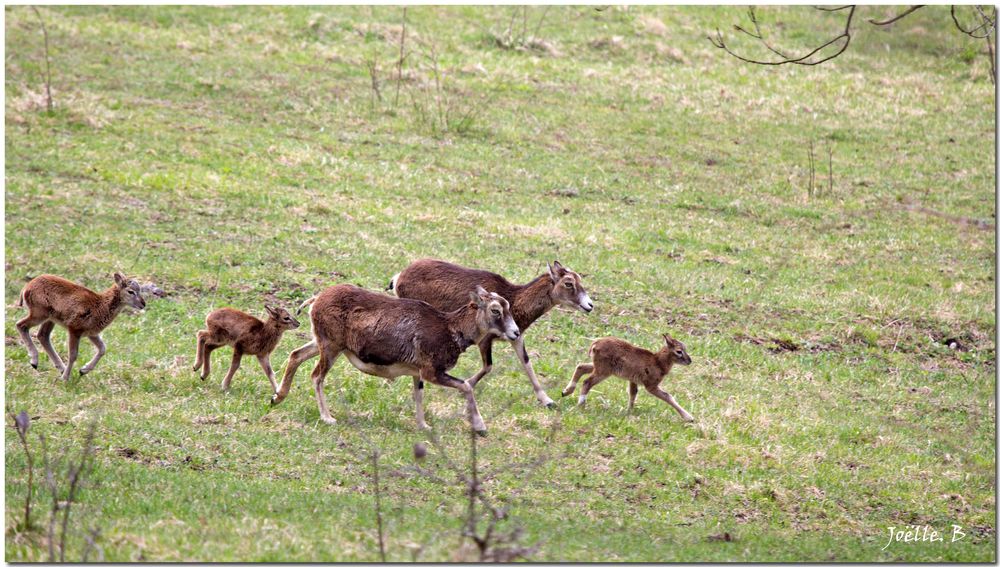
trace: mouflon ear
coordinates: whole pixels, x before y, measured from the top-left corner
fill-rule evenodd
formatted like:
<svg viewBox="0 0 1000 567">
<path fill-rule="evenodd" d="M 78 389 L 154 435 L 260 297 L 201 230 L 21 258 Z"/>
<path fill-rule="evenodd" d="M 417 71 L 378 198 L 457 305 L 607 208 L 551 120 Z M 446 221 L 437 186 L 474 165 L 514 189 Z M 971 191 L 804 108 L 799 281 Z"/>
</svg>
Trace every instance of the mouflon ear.
<svg viewBox="0 0 1000 567">
<path fill-rule="evenodd" d="M 114 272 L 114 277 L 115 283 L 121 287 L 127 287 L 128 279 L 122 274 L 118 272 Z"/>
<path fill-rule="evenodd" d="M 470 291 L 469 294 L 470 302 L 474 307 L 479 308 L 483 307 L 484 303 L 483 299 L 478 293 L 474 291 Z"/>
<path fill-rule="evenodd" d="M 266 312 L 270 315 L 275 317 L 276 319 L 279 315 L 278 310 L 275 308 L 267 304 L 265 304 L 264 308 Z"/>
<path fill-rule="evenodd" d="M 557 261 L 553 261 L 553 263 L 547 265 L 550 278 L 555 282 L 556 282 L 564 275 L 566 271 L 564 267 Z"/>
<path fill-rule="evenodd" d="M 672 346 L 676 342 L 667 332 L 662 335 L 667 345 Z"/>
</svg>

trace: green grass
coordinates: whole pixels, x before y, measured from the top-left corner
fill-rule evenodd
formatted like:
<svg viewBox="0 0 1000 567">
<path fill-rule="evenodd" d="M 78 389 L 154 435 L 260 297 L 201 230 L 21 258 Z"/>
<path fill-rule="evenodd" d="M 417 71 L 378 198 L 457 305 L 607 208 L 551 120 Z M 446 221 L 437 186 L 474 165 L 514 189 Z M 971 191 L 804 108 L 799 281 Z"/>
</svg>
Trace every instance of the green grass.
<svg viewBox="0 0 1000 567">
<path fill-rule="evenodd" d="M 740 8 L 551 8 L 538 33 L 557 51 L 501 49 L 491 38 L 507 29 L 512 8 L 408 8 L 408 41 L 419 49 L 406 64 L 400 105 L 394 105 L 397 8 L 40 8 L 51 37 L 55 112 L 39 107 L 44 64 L 41 32 L 29 7 L 7 7 L 6 13 L 6 402 L 29 413 L 54 447 L 77 447 L 90 420 L 98 420 L 96 469 L 82 496 L 83 524 L 100 526 L 107 560 L 306 561 L 376 559 L 371 473 L 362 454 L 370 437 L 384 453 L 389 559 L 409 560 L 409 545 L 423 546 L 421 560 L 456 559 L 462 508 L 460 490 L 390 473 L 412 463 L 411 447 L 418 439 L 407 379 L 388 384 L 338 362 L 326 384 L 338 426 L 320 424 L 305 364 L 286 403 L 270 410 L 267 379 L 247 360 L 227 396 L 218 391 L 229 351 L 218 351 L 209 383 L 193 375 L 194 334 L 211 308 L 229 304 L 259 314 L 266 299 L 293 305 L 328 285 L 347 281 L 377 290 L 410 261 L 427 255 L 494 270 L 523 283 L 555 259 L 583 274 L 596 312 L 552 311 L 526 334 L 529 351 L 548 394 L 556 398 L 593 338 L 615 335 L 652 349 L 666 330 L 685 342 L 695 363 L 674 371 L 664 385 L 699 421 L 685 426 L 670 407 L 641 393 L 634 416 L 626 416 L 627 388 L 615 378 L 594 389 L 585 412 L 563 398 L 556 413 L 539 407 L 508 346 L 497 347 L 495 371 L 476 391 L 491 436 L 481 446 L 487 465 L 538 455 L 550 424 L 562 421 L 554 449 L 568 451 L 527 478 L 505 474 L 486 485 L 492 496 L 515 501 L 512 512 L 543 561 L 995 561 L 995 236 L 971 221 L 995 222 L 995 95 L 979 45 L 954 30 L 945 7 L 926 8 L 884 31 L 861 24 L 847 53 L 816 68 L 762 68 L 741 63 L 710 46 L 705 34 L 746 19 Z M 48 271 L 102 289 L 115 269 L 155 281 L 171 293 L 138 316 L 124 314 L 104 334 L 110 351 L 94 373 L 63 385 L 45 356 L 35 373 L 13 325 L 24 311 L 11 307 L 27 277 Z M 44 536 L 16 528 L 26 488 L 26 461 L 10 428 L 6 433 L 6 561 L 46 558 Z M 762 21 L 791 50 L 817 44 L 840 20 L 802 7 L 761 10 Z M 444 418 L 462 407 L 457 393 L 427 389 L 429 416 L 457 452 L 463 427 Z M 885 544 L 888 527 L 964 527 L 963 541 Z M 445 101 L 472 120 L 442 132 L 434 113 L 430 44 L 439 54 Z M 833 148 L 834 191 L 809 197 L 808 143 L 816 144 L 818 185 L 827 186 L 827 147 Z M 271 359 L 280 374 L 288 353 L 309 337 L 305 328 L 287 335 Z M 373 103 L 365 60 L 378 57 L 384 101 Z M 453 372 L 468 377 L 480 364 L 473 348 Z M 664 35 L 644 31 L 647 16 L 663 21 Z M 952 352 L 941 341 L 956 336 L 969 350 Z M 771 339 L 791 340 L 799 350 L 778 351 Z M 857 17 L 878 17 L 889 10 L 864 6 Z M 47 499 L 37 495 L 36 521 L 44 521 Z M 68 555 L 77 557 L 82 541 L 75 532 Z M 531 8 L 529 35 L 543 10 Z M 730 34 L 733 48 L 753 48 Z"/>
</svg>

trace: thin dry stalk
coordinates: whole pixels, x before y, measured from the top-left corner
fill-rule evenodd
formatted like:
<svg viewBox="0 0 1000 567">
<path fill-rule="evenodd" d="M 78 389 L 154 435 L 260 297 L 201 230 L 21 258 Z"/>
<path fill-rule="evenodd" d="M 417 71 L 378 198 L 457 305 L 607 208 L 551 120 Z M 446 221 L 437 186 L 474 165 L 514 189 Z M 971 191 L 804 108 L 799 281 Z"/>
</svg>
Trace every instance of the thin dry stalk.
<svg viewBox="0 0 1000 567">
<path fill-rule="evenodd" d="M 833 186 L 834 182 L 832 160 L 833 150 L 832 143 L 828 145 L 828 195 L 833 195 Z"/>
<path fill-rule="evenodd" d="M 31 7 L 37 18 L 41 26 L 44 38 L 44 51 L 45 57 L 46 79 L 45 83 L 46 93 L 46 104 L 47 110 L 50 114 L 53 109 L 53 101 L 51 91 L 51 78 L 50 61 L 49 38 L 46 25 L 37 8 L 33 6 Z"/>
<path fill-rule="evenodd" d="M 809 197 L 814 197 L 815 177 L 814 145 L 810 139 L 808 156 L 809 156 L 810 177 L 809 182 L 808 193 Z"/>
<path fill-rule="evenodd" d="M 386 563 L 385 538 L 383 523 L 381 496 L 380 473 L 379 461 L 380 453 L 376 448 L 371 455 L 374 480 L 376 521 L 377 525 L 378 539 L 380 562 Z"/>
<path fill-rule="evenodd" d="M 67 534 L 67 529 L 72 505 L 75 500 L 78 489 L 87 469 L 88 460 L 91 455 L 96 429 L 96 422 L 92 422 L 89 427 L 86 435 L 79 462 L 75 467 L 72 462 L 70 463 L 69 476 L 70 485 L 67 497 L 64 506 L 60 538 L 60 562 L 65 562 L 65 545 Z"/>
<path fill-rule="evenodd" d="M 397 65 L 396 90 L 393 107 L 398 109 L 399 98 L 402 79 L 402 70 L 404 58 L 405 45 L 406 37 L 407 9 L 404 5 L 402 15 L 402 27 L 399 54 Z"/>
</svg>

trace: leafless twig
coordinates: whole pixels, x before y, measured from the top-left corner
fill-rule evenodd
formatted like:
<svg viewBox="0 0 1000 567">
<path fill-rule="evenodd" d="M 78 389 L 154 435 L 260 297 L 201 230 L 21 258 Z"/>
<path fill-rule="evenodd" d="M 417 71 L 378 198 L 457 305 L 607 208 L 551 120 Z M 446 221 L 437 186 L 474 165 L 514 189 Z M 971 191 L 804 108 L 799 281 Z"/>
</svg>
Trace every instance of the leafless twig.
<svg viewBox="0 0 1000 567">
<path fill-rule="evenodd" d="M 869 19 L 868 22 L 874 25 L 883 26 L 891 24 L 895 22 L 904 18 L 910 14 L 923 7 L 923 5 L 915 5 L 897 15 L 886 20 L 878 21 L 874 19 Z"/>
<path fill-rule="evenodd" d="M 402 26 L 399 53 L 397 64 L 396 90 L 393 104 L 394 108 L 398 107 L 399 98 L 402 79 L 402 68 L 404 59 L 404 55 L 406 35 L 407 11 L 407 7 L 404 6 L 402 13 Z"/>
<path fill-rule="evenodd" d="M 47 110 L 50 114 L 53 109 L 53 101 L 51 91 L 51 78 L 50 63 L 49 38 L 46 25 L 37 8 L 33 6 L 31 7 L 37 18 L 41 26 L 44 38 L 44 51 L 45 57 L 46 79 L 45 83 L 46 93 L 46 104 Z"/>
<path fill-rule="evenodd" d="M 716 47 L 725 51 L 737 59 L 750 63 L 773 66 L 792 64 L 810 66 L 818 65 L 834 58 L 843 53 L 849 45 L 851 40 L 851 28 L 856 6 L 847 6 L 836 10 L 849 9 L 842 32 L 804 55 L 798 56 L 790 56 L 785 54 L 771 45 L 760 32 L 754 8 L 752 7 L 748 9 L 751 21 L 754 25 L 755 31 L 751 32 L 739 26 L 733 26 L 738 31 L 756 39 L 770 51 L 783 59 L 776 61 L 766 61 L 752 59 L 738 54 L 730 49 L 726 43 L 721 31 L 716 30 L 716 37 L 709 36 L 710 42 Z M 819 59 L 813 60 L 811 59 L 828 47 L 836 44 L 842 40 L 844 42 L 833 52 Z"/>
</svg>

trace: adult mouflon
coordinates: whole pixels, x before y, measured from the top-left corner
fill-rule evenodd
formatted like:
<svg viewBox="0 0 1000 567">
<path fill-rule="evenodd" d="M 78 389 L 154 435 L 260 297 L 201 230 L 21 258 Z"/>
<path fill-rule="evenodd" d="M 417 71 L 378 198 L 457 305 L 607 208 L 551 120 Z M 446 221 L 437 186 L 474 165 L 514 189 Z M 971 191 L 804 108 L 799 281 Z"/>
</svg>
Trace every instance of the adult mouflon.
<svg viewBox="0 0 1000 567">
<path fill-rule="evenodd" d="M 522 334 L 511 342 L 539 402 L 548 407 L 556 406 L 539 384 L 526 350 L 523 333 L 538 319 L 558 304 L 589 313 L 594 307 L 579 275 L 556 261 L 549 265 L 547 272 L 522 285 L 514 284 L 498 274 L 483 270 L 473 269 L 435 259 L 421 259 L 412 263 L 392 279 L 389 286 L 398 297 L 422 300 L 441 310 L 453 310 L 464 302 L 469 289 L 478 285 L 509 300 L 512 315 Z M 480 371 L 467 381 L 473 387 L 493 369 L 492 342 L 500 337 L 489 335 L 478 343 L 483 365 Z"/>
<path fill-rule="evenodd" d="M 422 301 L 398 298 L 365 290 L 349 284 L 331 286 L 303 304 L 310 304 L 313 340 L 291 353 L 279 388 L 272 399 L 272 404 L 280 403 L 287 395 L 297 368 L 306 360 L 319 354 L 320 360 L 311 374 L 322 421 L 335 423 L 328 410 L 323 389 L 324 379 L 337 357 L 342 354 L 358 369 L 365 373 L 391 380 L 404 375 L 413 376 L 413 391 L 418 427 L 426 428 L 423 409 L 423 383 L 427 382 L 459 390 L 466 398 L 467 414 L 476 433 L 485 434 L 486 428 L 480 414 L 470 385 L 448 374 L 464 350 L 488 336 L 501 336 L 509 340 L 518 339 L 520 332 L 512 317 L 509 303 L 498 294 L 474 287 L 466 292 L 464 301 L 456 308 L 445 313 Z"/>
</svg>

